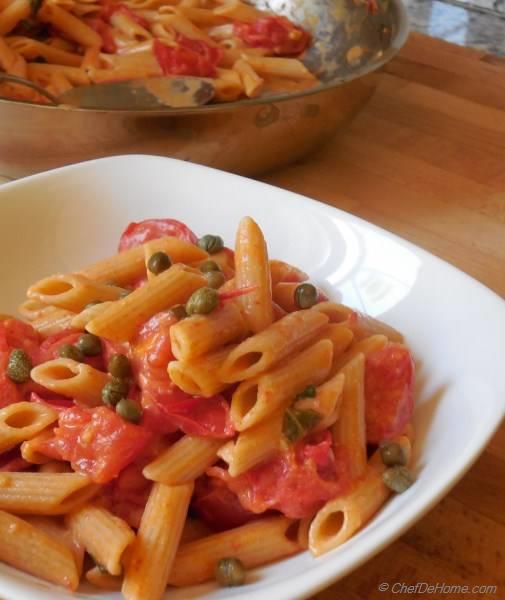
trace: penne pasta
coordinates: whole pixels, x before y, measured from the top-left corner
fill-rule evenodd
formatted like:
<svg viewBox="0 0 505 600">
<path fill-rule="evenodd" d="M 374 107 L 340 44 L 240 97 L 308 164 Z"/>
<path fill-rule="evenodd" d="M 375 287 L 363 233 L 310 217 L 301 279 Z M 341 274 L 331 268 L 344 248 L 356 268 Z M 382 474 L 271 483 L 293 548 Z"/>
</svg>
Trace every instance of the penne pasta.
<svg viewBox="0 0 505 600">
<path fill-rule="evenodd" d="M 70 325 L 73 329 L 84 330 L 90 321 L 105 311 L 111 306 L 112 302 L 106 301 L 86 307 L 80 312 L 71 319 Z"/>
<path fill-rule="evenodd" d="M 258 96 L 262 90 L 265 81 L 259 76 L 249 63 L 242 59 L 238 59 L 233 65 L 233 69 L 239 74 L 244 91 L 247 96 L 253 98 Z"/>
<path fill-rule="evenodd" d="M 29 0 L 14 0 L 7 5 L 4 9 L 0 11 L 0 35 L 6 35 L 14 29 L 20 21 L 29 17 L 31 12 L 31 8 Z"/>
<path fill-rule="evenodd" d="M 260 57 L 249 54 L 244 54 L 243 59 L 260 75 L 281 77 L 296 80 L 301 80 L 316 81 L 315 77 L 305 66 L 300 60 L 290 58 L 268 57 Z"/>
<path fill-rule="evenodd" d="M 94 567 L 86 572 L 86 580 L 94 586 L 100 589 L 110 591 L 120 591 L 122 586 L 122 577 L 111 575 L 98 567 Z"/>
<path fill-rule="evenodd" d="M 60 7 L 52 0 L 44 0 L 37 14 L 38 18 L 42 21 L 52 25 L 70 39 L 85 47 L 99 47 L 103 44 L 100 35 L 96 32 L 83 21 Z"/>
<path fill-rule="evenodd" d="M 32 320 L 31 324 L 34 328 L 44 339 L 71 327 L 71 323 L 76 313 L 64 309 L 51 306 L 47 306 Z"/>
<path fill-rule="evenodd" d="M 295 402 L 295 408 L 301 410 L 313 410 L 321 415 L 321 421 L 311 430 L 314 432 L 325 430 L 336 422 L 340 414 L 342 399 L 342 395 L 344 388 L 345 377 L 344 373 L 339 373 L 316 388 L 316 394 L 314 398 L 304 398 Z"/>
<path fill-rule="evenodd" d="M 25 460 L 33 464 L 45 465 L 53 461 L 52 459 L 43 453 L 44 443 L 53 438 L 54 438 L 54 427 L 48 427 L 30 439 L 23 442 L 20 447 L 21 456 Z"/>
<path fill-rule="evenodd" d="M 310 346 L 295 356 L 288 359 L 271 371 L 259 376 L 241 383 L 233 394 L 230 413 L 233 424 L 238 431 L 243 431 L 256 424 L 279 409 L 284 408 L 309 384 L 317 385 L 323 382 L 328 376 L 332 362 L 333 348 L 330 340 L 322 340 Z"/>
<path fill-rule="evenodd" d="M 0 410 L 0 452 L 4 452 L 32 438 L 42 431 L 52 423 L 57 420 L 58 416 L 57 412 L 45 405 L 31 402 L 16 402 Z"/>
<path fill-rule="evenodd" d="M 172 485 L 179 485 L 193 481 L 203 474 L 218 458 L 218 451 L 224 440 L 185 435 L 162 453 L 143 469 L 143 475 L 148 479 Z"/>
<path fill-rule="evenodd" d="M 361 353 L 366 357 L 370 353 L 382 349 L 387 343 L 387 338 L 383 335 L 373 335 L 358 342 L 352 343 L 348 350 L 342 354 L 334 363 L 332 368 L 332 372 L 335 372 L 339 370 Z"/>
</svg>

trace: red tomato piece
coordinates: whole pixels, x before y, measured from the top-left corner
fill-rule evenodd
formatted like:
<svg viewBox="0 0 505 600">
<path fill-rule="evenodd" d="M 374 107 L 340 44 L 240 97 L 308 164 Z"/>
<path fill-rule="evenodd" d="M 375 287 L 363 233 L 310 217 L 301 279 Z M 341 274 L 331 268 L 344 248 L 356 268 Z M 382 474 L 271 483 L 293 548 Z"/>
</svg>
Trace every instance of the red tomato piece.
<svg viewBox="0 0 505 600">
<path fill-rule="evenodd" d="M 191 243 L 196 244 L 198 240 L 197 236 L 183 223 L 174 219 L 150 219 L 139 222 L 134 222 L 130 223 L 121 235 L 118 250 L 120 252 L 137 246 L 149 241 L 166 236 L 172 236 Z"/>
<path fill-rule="evenodd" d="M 90 409 L 75 407 L 65 410 L 60 414 L 58 426 L 55 430 L 54 448 L 58 451 L 61 458 L 70 461 L 74 470 L 88 475 L 97 483 L 106 483 L 118 476 L 120 472 L 145 450 L 152 438 L 152 434 L 145 427 L 128 423 L 113 411 L 106 407 L 101 407 Z"/>
<path fill-rule="evenodd" d="M 59 358 L 59 350 L 62 345 L 67 344 L 75 344 L 82 334 L 82 331 L 69 328 L 47 338 L 41 343 L 39 351 L 39 362 L 44 362 L 58 358 Z M 83 362 L 99 370 L 106 370 L 106 364 L 104 361 L 104 354 L 103 353 L 95 356 L 85 356 Z M 105 345 L 102 339 L 102 349 L 104 349 Z"/>
<path fill-rule="evenodd" d="M 0 409 L 14 403 L 22 401 L 23 397 L 20 386 L 18 386 L 11 380 L 7 377 L 6 372 L 7 364 L 9 356 L 9 352 L 0 353 Z"/>
<path fill-rule="evenodd" d="M 147 428 L 159 433 L 171 433 L 177 428 L 189 435 L 217 438 L 226 438 L 234 435 L 234 430 L 229 413 L 229 406 L 224 397 L 219 394 L 209 398 L 188 395 L 172 383 L 169 390 L 163 394 L 143 393 L 142 400 L 144 418 L 143 422 Z"/>
<path fill-rule="evenodd" d="M 22 458 L 20 453 L 19 446 L 9 451 L 3 453 L 0 457 L 0 472 L 13 472 L 25 470 L 33 466 L 32 464 Z"/>
<path fill-rule="evenodd" d="M 176 40 L 178 46 L 172 47 L 167 46 L 156 38 L 153 42 L 153 52 L 164 75 L 185 75 L 201 77 L 216 77 L 216 68 L 222 56 L 222 50 L 216 47 L 211 47 L 204 42 L 199 40 L 192 40 L 182 35 L 178 34 Z"/>
<path fill-rule="evenodd" d="M 415 367 L 410 351 L 404 346 L 400 344 L 389 343 L 382 349 L 371 353 L 367 356 L 365 366 L 365 412 L 367 435 L 367 442 L 372 443 L 377 443 L 400 434 L 411 419 L 414 406 L 413 394 L 415 379 Z"/>
<path fill-rule="evenodd" d="M 242 40 L 247 46 L 267 48 L 277 55 L 298 55 L 302 53 L 310 43 L 311 39 L 310 34 L 292 23 L 286 17 L 278 16 L 270 16 L 260 18 L 252 23 L 240 22 L 238 21 L 234 23 L 234 34 Z"/>
<path fill-rule="evenodd" d="M 83 20 L 95 31 L 100 35 L 102 39 L 102 43 L 101 50 L 106 53 L 111 54 L 116 53 L 117 48 L 112 32 L 110 25 L 103 19 L 99 17 L 88 17 Z"/>
<path fill-rule="evenodd" d="M 202 521 L 208 525 L 212 530 L 221 531 L 238 527 L 250 521 L 259 518 L 257 515 L 245 509 L 240 502 L 238 498 L 227 486 L 224 482 L 215 477 L 210 477 L 204 476 L 196 480 L 194 497 L 192 503 L 192 507 Z"/>
<path fill-rule="evenodd" d="M 30 397 L 30 401 L 33 402 L 46 405 L 54 410 L 61 411 L 65 410 L 74 406 L 73 400 L 57 394 L 53 394 L 47 390 L 43 389 L 42 393 L 35 392 L 31 392 Z"/>
<path fill-rule="evenodd" d="M 244 507 L 254 513 L 262 513 L 270 509 L 278 510 L 290 518 L 302 518 L 311 516 L 329 500 L 347 491 L 351 483 L 348 454 L 344 448 L 338 448 L 333 452 L 330 432 L 326 431 L 306 438 L 288 450 L 234 478 L 228 476 L 226 472 L 216 467 L 209 469 L 208 473 L 220 476 L 237 496 Z"/>
<path fill-rule="evenodd" d="M 29 324 L 15 318 L 0 320 L 0 352 L 9 352 L 13 349 L 18 348 L 23 349 L 30 357 L 33 364 L 38 364 L 39 360 L 39 350 L 40 338 L 38 332 Z"/>
</svg>

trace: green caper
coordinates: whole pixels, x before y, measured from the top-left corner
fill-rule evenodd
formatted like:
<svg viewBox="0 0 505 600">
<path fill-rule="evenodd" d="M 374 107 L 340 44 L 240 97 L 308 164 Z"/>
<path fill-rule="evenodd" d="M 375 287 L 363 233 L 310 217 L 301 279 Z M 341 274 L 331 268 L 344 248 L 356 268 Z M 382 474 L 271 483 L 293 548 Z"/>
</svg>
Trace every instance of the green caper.
<svg viewBox="0 0 505 600">
<path fill-rule="evenodd" d="M 313 398 L 315 397 L 317 392 L 316 387 L 312 384 L 306 387 L 301 393 L 297 394 L 296 399 Z"/>
<path fill-rule="evenodd" d="M 246 571 L 243 563 L 239 559 L 232 557 L 226 557 L 219 560 L 216 565 L 215 572 L 215 577 L 220 586 L 228 587 L 240 586 L 244 584 L 246 576 Z"/>
<path fill-rule="evenodd" d="M 74 360 L 78 362 L 82 362 L 84 358 L 83 353 L 74 345 L 66 343 L 59 347 L 58 351 L 58 355 L 62 358 L 66 358 Z"/>
<path fill-rule="evenodd" d="M 210 271 L 203 274 L 207 281 L 208 286 L 214 289 L 217 289 L 222 286 L 225 282 L 225 278 L 224 274 L 220 271 Z"/>
<path fill-rule="evenodd" d="M 307 309 L 312 307 L 317 303 L 318 293 L 316 287 L 308 283 L 304 283 L 296 287 L 294 296 L 296 305 L 301 309 Z"/>
<path fill-rule="evenodd" d="M 181 304 L 180 304 L 173 306 L 170 310 L 170 311 L 178 321 L 182 320 L 188 316 L 186 310 L 185 306 Z"/>
<path fill-rule="evenodd" d="M 201 272 L 205 273 L 213 271 L 220 271 L 220 267 L 219 266 L 216 262 L 211 260 L 207 260 L 202 263 L 199 268 Z"/>
<path fill-rule="evenodd" d="M 414 483 L 414 479 L 411 473 L 406 467 L 397 465 L 387 469 L 383 474 L 383 480 L 386 486 L 396 493 L 401 493 L 405 491 Z"/>
<path fill-rule="evenodd" d="M 289 441 L 293 443 L 304 437 L 304 435 L 315 427 L 322 418 L 320 413 L 314 410 L 309 409 L 305 410 L 287 409 L 284 414 L 283 427 L 283 435 Z"/>
<path fill-rule="evenodd" d="M 385 442 L 380 445 L 380 454 L 383 464 L 389 467 L 400 465 L 401 466 L 405 466 L 407 463 L 407 456 L 405 452 L 403 447 L 399 444 L 394 442 Z"/>
<path fill-rule="evenodd" d="M 133 290 L 129 289 L 125 289 L 121 292 L 120 293 L 118 298 L 121 299 L 125 298 L 126 297 L 131 294 Z"/>
<path fill-rule="evenodd" d="M 130 422 L 137 423 L 141 420 L 142 412 L 139 406 L 133 401 L 126 398 L 122 398 L 116 405 L 116 413 L 120 416 L 125 420 Z"/>
<path fill-rule="evenodd" d="M 127 381 L 113 377 L 102 389 L 102 399 L 105 404 L 111 406 L 117 405 L 120 400 L 125 399 L 128 393 L 129 389 L 129 385 Z"/>
<path fill-rule="evenodd" d="M 101 300 L 94 300 L 90 302 L 83 308 L 87 309 L 99 304 L 103 303 L 102 302 Z"/>
<path fill-rule="evenodd" d="M 111 375 L 116 378 L 120 379 L 130 377 L 132 373 L 131 366 L 129 359 L 123 354 L 118 353 L 111 356 L 108 363 L 108 370 Z"/>
<path fill-rule="evenodd" d="M 147 267 L 152 274 L 158 275 L 163 272 L 167 270 L 172 264 L 170 259 L 168 255 L 162 251 L 158 251 L 151 256 L 148 261 Z"/>
<path fill-rule="evenodd" d="M 210 254 L 216 253 L 223 249 L 224 245 L 223 239 L 220 236 L 216 235 L 207 234 L 200 238 L 197 243 L 198 246 Z"/>
<path fill-rule="evenodd" d="M 196 290 L 189 298 L 185 306 L 186 311 L 188 315 L 201 314 L 207 314 L 213 311 L 219 305 L 219 297 L 217 291 L 209 287 L 204 287 Z"/>
<path fill-rule="evenodd" d="M 79 337 L 76 343 L 77 348 L 86 356 L 94 356 L 100 354 L 102 351 L 102 347 L 101 343 L 100 338 L 92 334 L 86 333 Z"/>
<path fill-rule="evenodd" d="M 25 351 L 21 349 L 13 349 L 10 354 L 7 365 L 6 374 L 10 379 L 16 383 L 26 383 L 30 378 L 30 373 L 32 366 L 31 359 Z"/>
</svg>

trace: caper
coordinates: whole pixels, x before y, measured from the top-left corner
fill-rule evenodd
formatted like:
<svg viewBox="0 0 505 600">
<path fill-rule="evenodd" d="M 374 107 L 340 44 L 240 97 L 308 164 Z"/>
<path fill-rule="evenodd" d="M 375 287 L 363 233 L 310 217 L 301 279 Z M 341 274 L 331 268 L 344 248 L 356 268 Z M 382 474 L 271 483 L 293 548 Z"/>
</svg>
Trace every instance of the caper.
<svg viewBox="0 0 505 600">
<path fill-rule="evenodd" d="M 142 412 L 138 405 L 133 401 L 126 398 L 122 398 L 116 405 L 116 413 L 120 416 L 125 420 L 130 422 L 137 423 L 141 420 Z"/>
<path fill-rule="evenodd" d="M 100 300 L 94 300 L 90 302 L 83 308 L 87 309 L 102 303 L 102 301 Z"/>
<path fill-rule="evenodd" d="M 198 246 L 210 254 L 216 253 L 223 249 L 224 245 L 223 239 L 220 236 L 216 235 L 207 234 L 200 238 L 197 243 Z"/>
<path fill-rule="evenodd" d="M 102 347 L 101 343 L 100 338 L 92 334 L 86 333 L 79 337 L 76 343 L 77 348 L 86 356 L 94 356 L 100 354 L 102 351 Z"/>
<path fill-rule="evenodd" d="M 213 311 L 219 305 L 219 297 L 217 291 L 209 287 L 204 287 L 196 290 L 189 298 L 185 306 L 186 311 L 188 315 L 201 314 L 207 314 Z"/>
<path fill-rule="evenodd" d="M 108 370 L 110 374 L 114 377 L 119 379 L 124 378 L 130 377 L 132 373 L 131 366 L 129 359 L 123 354 L 118 353 L 111 356 L 108 363 Z"/>
<path fill-rule="evenodd" d="M 212 289 L 217 289 L 222 286 L 225 282 L 225 278 L 224 274 L 220 271 L 211 271 L 204 273 L 206 279 L 209 287 L 214 288 Z"/>
<path fill-rule="evenodd" d="M 317 392 L 316 387 L 312 384 L 306 387 L 301 393 L 297 394 L 296 399 L 313 398 L 316 396 Z"/>
<path fill-rule="evenodd" d="M 129 385 L 127 381 L 113 377 L 102 389 L 102 399 L 105 405 L 114 406 L 118 404 L 120 400 L 125 399 L 128 393 L 129 389 Z"/>
<path fill-rule="evenodd" d="M 383 474 L 383 480 L 386 486 L 396 493 L 401 493 L 407 490 L 414 482 L 413 476 L 406 467 L 397 465 L 387 469 Z"/>
<path fill-rule="evenodd" d="M 315 427 L 322 418 L 320 413 L 314 410 L 309 409 L 305 410 L 301 410 L 287 409 L 284 414 L 283 427 L 283 434 L 289 441 L 293 443 L 304 437 L 304 435 Z"/>
<path fill-rule="evenodd" d="M 151 256 L 148 261 L 147 267 L 153 274 L 158 275 L 163 272 L 167 270 L 172 264 L 170 259 L 168 255 L 162 251 L 158 251 Z"/>
<path fill-rule="evenodd" d="M 78 362 L 82 362 L 84 358 L 83 353 L 74 345 L 66 343 L 59 347 L 58 351 L 58 355 L 62 358 L 66 358 L 74 360 Z"/>
<path fill-rule="evenodd" d="M 312 307 L 317 303 L 318 293 L 316 287 L 308 283 L 304 283 L 296 287 L 294 296 L 296 305 L 301 309 L 307 309 Z"/>
<path fill-rule="evenodd" d="M 179 321 L 187 317 L 188 316 L 186 310 L 185 306 L 181 304 L 179 304 L 174 306 L 169 310 L 178 321 Z"/>
<path fill-rule="evenodd" d="M 243 563 L 239 559 L 232 557 L 226 557 L 219 560 L 216 565 L 215 572 L 215 577 L 220 586 L 228 587 L 240 586 L 244 584 L 246 576 L 246 571 Z"/>
<path fill-rule="evenodd" d="M 207 260 L 202 263 L 199 268 L 201 272 L 205 273 L 213 271 L 220 271 L 220 267 L 219 266 L 216 262 L 211 260 Z"/>
<path fill-rule="evenodd" d="M 394 442 L 386 442 L 381 444 L 379 449 L 381 458 L 384 465 L 390 467 L 398 465 L 403 466 L 407 464 L 407 456 L 405 452 L 403 447 L 399 444 Z"/>
<path fill-rule="evenodd" d="M 25 351 L 21 349 L 13 349 L 10 354 L 7 365 L 6 374 L 9 378 L 16 383 L 26 383 L 30 378 L 30 373 L 32 366 L 31 359 Z"/>
</svg>

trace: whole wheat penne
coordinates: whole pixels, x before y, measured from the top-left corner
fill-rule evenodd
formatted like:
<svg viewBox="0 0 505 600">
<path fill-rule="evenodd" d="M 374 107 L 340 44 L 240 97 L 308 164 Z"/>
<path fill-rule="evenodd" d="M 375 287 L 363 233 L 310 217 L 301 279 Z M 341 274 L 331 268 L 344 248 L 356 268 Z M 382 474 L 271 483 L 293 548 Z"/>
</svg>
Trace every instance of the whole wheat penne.
<svg viewBox="0 0 505 600">
<path fill-rule="evenodd" d="M 122 288 L 102 283 L 96 282 L 80 274 L 70 274 L 66 275 L 56 275 L 48 277 L 35 283 L 28 289 L 27 294 L 29 298 L 37 300 L 53 306 L 76 312 L 82 311 L 87 304 L 93 301 L 98 301 L 117 300 L 124 291 Z"/>
<path fill-rule="evenodd" d="M 241 343 L 228 355 L 221 368 L 220 375 L 223 381 L 231 382 L 240 381 L 251 378 L 264 371 L 287 356 L 296 352 L 306 346 L 325 330 L 328 320 L 325 315 L 309 311 L 298 311 L 287 315 Z"/>
<path fill-rule="evenodd" d="M 73 554 L 67 546 L 42 530 L 13 515 L 0 510 L 0 560 L 9 564 L 21 570 L 72 590 L 76 590 L 79 583 L 79 575 Z"/>
<path fill-rule="evenodd" d="M 336 372 L 342 368 L 345 364 L 349 362 L 359 354 L 362 353 L 365 357 L 372 352 L 382 349 L 387 343 L 387 337 L 383 335 L 374 335 L 357 342 L 352 343 L 348 350 L 342 354 L 334 363 L 332 367 L 332 372 Z"/>
<path fill-rule="evenodd" d="M 239 300 L 243 309 L 245 318 L 250 330 L 256 333 L 264 329 L 273 322 L 271 279 L 266 243 L 259 227 L 250 217 L 245 217 L 240 221 L 237 231 L 235 253 L 235 279 L 237 287 L 256 287 L 253 291 L 240 297 Z"/>
<path fill-rule="evenodd" d="M 41 364 L 33 368 L 31 372 L 31 378 L 40 385 L 54 392 L 73 399 L 78 403 L 90 406 L 99 406 L 102 402 L 101 395 L 103 387 L 109 380 L 109 375 L 98 370 L 86 364 L 71 359 L 59 358 Z"/>
<path fill-rule="evenodd" d="M 218 560 L 224 557 L 232 556 L 241 560 L 245 567 L 249 569 L 286 557 L 299 551 L 300 547 L 297 541 L 290 538 L 289 531 L 293 521 L 284 517 L 272 517 L 258 520 L 240 527 L 212 535 L 202 539 L 182 545 L 177 553 L 169 580 L 170 585 L 180 586 L 195 585 L 213 578 L 216 564 Z"/>
<path fill-rule="evenodd" d="M 323 382 L 328 376 L 332 362 L 333 350 L 332 343 L 328 340 L 322 340 L 310 346 L 298 354 L 285 360 L 271 371 L 241 383 L 233 394 L 230 413 L 233 424 L 238 431 L 243 431 L 258 423 L 272 413 L 288 404 L 309 384 L 317 385 Z"/>
<path fill-rule="evenodd" d="M 126 522 L 102 507 L 88 503 L 66 515 L 67 526 L 71 529 L 76 539 L 94 559 L 98 563 L 104 567 L 111 575 L 120 575 L 122 571 L 122 562 L 125 552 L 135 539 L 135 534 Z"/>
<path fill-rule="evenodd" d="M 94 485 L 88 477 L 77 473 L 61 473 L 53 474 L 22 472 L 0 473 L 0 510 L 12 511 L 18 514 L 45 515 L 54 515 L 63 514 L 82 504 L 91 498 L 98 490 L 100 486 Z"/>
<path fill-rule="evenodd" d="M 228 300 L 208 315 L 196 315 L 178 322 L 169 329 L 173 355 L 179 360 L 187 362 L 219 349 L 228 344 L 242 339 L 248 333 L 247 325 L 239 306 L 233 301 Z"/>
<path fill-rule="evenodd" d="M 191 294 L 197 289 L 206 285 L 205 277 L 177 263 L 124 298 L 116 302 L 88 323 L 87 331 L 114 341 L 127 341 L 133 337 L 139 326 L 155 314 L 176 304 L 185 303 Z"/>
<path fill-rule="evenodd" d="M 138 246 L 119 253 L 109 258 L 101 260 L 81 270 L 82 274 L 93 280 L 103 281 L 112 280 L 118 285 L 126 285 L 136 280 L 146 274 L 145 263 L 145 252 L 143 246 Z M 157 251 L 162 251 L 169 255 L 173 263 L 191 263 L 207 259 L 209 254 L 197 246 L 174 237 L 167 236 L 151 241 L 149 245 L 153 253 Z"/>
<path fill-rule="evenodd" d="M 0 452 L 4 452 L 32 438 L 43 430 L 49 425 L 58 419 L 58 413 L 46 405 L 32 402 L 18 402 L 9 405 L 0 410 Z"/>
<path fill-rule="evenodd" d="M 177 486 L 171 486 L 161 483 L 155 483 L 151 491 L 130 556 L 126 569 L 122 588 L 122 592 L 126 600 L 158 600 L 162 597 L 170 574 L 173 570 L 174 559 L 178 548 L 192 493 L 194 488 L 193 483 Z"/>
<path fill-rule="evenodd" d="M 224 444 L 224 440 L 185 435 L 163 452 L 143 469 L 143 475 L 148 479 L 174 485 L 179 485 L 193 481 L 205 473 L 208 467 L 215 463 L 218 458 L 217 451 Z"/>
</svg>

